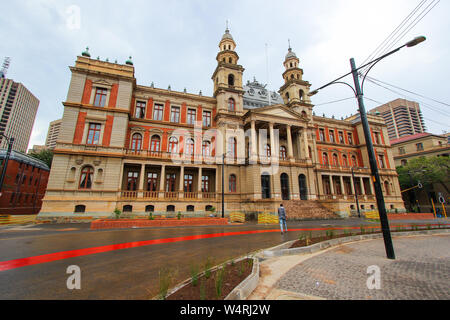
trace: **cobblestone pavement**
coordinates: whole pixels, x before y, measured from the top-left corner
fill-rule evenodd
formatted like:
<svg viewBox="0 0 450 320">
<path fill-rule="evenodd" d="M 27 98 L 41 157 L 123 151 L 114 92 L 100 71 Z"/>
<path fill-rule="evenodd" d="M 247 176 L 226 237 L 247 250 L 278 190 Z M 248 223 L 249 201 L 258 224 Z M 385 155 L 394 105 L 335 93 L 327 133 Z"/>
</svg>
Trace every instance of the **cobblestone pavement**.
<svg viewBox="0 0 450 320">
<path fill-rule="evenodd" d="M 280 279 L 274 287 L 278 290 L 284 290 L 289 292 L 335 300 L 450 300 L 450 235 L 428 236 L 399 237 L 393 239 L 396 260 L 387 260 L 385 252 L 384 243 L 382 239 L 373 240 L 342 245 L 302 262 L 293 268 Z M 368 273 L 368 266 L 378 266 L 380 270 L 381 289 L 368 290 L 367 285 L 368 278 L 374 273 Z"/>
</svg>

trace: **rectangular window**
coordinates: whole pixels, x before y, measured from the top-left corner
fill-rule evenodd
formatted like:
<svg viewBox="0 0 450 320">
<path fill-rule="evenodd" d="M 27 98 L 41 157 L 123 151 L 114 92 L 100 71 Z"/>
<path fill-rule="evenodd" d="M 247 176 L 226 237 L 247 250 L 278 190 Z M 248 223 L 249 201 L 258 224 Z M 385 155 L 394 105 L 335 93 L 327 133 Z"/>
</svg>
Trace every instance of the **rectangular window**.
<svg viewBox="0 0 450 320">
<path fill-rule="evenodd" d="M 333 130 L 329 130 L 329 138 L 331 143 L 335 143 L 335 139 L 334 132 Z"/>
<path fill-rule="evenodd" d="M 144 102 L 137 102 L 136 107 L 135 113 L 135 117 L 138 118 L 142 119 L 145 118 L 146 103 Z"/>
<path fill-rule="evenodd" d="M 87 141 L 87 144 L 94 145 L 98 145 L 99 143 L 100 137 L 101 125 L 100 124 L 90 123 L 89 125 Z"/>
<path fill-rule="evenodd" d="M 193 175 L 187 174 L 185 174 L 184 179 L 184 192 L 193 192 Z"/>
<path fill-rule="evenodd" d="M 383 155 L 379 155 L 379 164 L 381 169 L 384 169 L 385 168 L 384 157 Z"/>
<path fill-rule="evenodd" d="M 203 127 L 211 127 L 211 112 L 209 111 L 203 111 Z"/>
<path fill-rule="evenodd" d="M 380 134 L 377 132 L 374 133 L 375 140 L 375 144 L 379 144 L 377 145 L 381 144 Z"/>
<path fill-rule="evenodd" d="M 101 88 L 96 88 L 95 96 L 94 101 L 94 106 L 103 107 L 105 106 L 106 102 L 107 93 L 107 89 Z"/>
<path fill-rule="evenodd" d="M 353 145 L 353 142 L 352 133 L 348 133 L 348 143 L 351 145 Z"/>
<path fill-rule="evenodd" d="M 147 178 L 147 191 L 157 191 L 157 186 L 158 174 L 156 173 L 148 173 Z"/>
<path fill-rule="evenodd" d="M 178 107 L 172 107 L 171 110 L 171 117 L 170 121 L 174 123 L 179 123 L 180 119 L 180 108 Z"/>
<path fill-rule="evenodd" d="M 163 119 L 163 115 L 164 109 L 163 105 L 155 104 L 154 110 L 153 113 L 153 120 L 160 121 L 164 120 Z"/>
<path fill-rule="evenodd" d="M 399 154 L 403 154 L 402 155 L 406 153 L 405 148 L 404 147 L 400 147 L 399 150 Z"/>
<path fill-rule="evenodd" d="M 325 141 L 325 134 L 324 129 L 319 129 L 319 135 L 320 141 Z"/>
<path fill-rule="evenodd" d="M 202 176 L 202 192 L 210 192 L 209 187 L 209 176 Z"/>
<path fill-rule="evenodd" d="M 418 143 L 416 144 L 417 150 L 418 151 L 423 151 L 424 150 L 423 143 Z"/>
<path fill-rule="evenodd" d="M 339 142 L 340 144 L 344 144 L 344 139 L 343 132 L 339 132 L 338 135 L 339 133 Z"/>
<path fill-rule="evenodd" d="M 188 109 L 187 118 L 187 124 L 194 125 L 196 120 L 196 110 L 194 109 Z"/>
</svg>

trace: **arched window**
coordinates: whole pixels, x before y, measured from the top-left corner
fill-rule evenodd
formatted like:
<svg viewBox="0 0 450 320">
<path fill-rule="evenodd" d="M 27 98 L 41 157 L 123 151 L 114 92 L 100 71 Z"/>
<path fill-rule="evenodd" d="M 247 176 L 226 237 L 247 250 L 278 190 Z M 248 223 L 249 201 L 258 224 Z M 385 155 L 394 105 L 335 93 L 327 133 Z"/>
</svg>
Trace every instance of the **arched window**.
<svg viewBox="0 0 450 320">
<path fill-rule="evenodd" d="M 234 160 L 238 159 L 237 158 L 237 145 L 236 140 L 234 137 L 230 137 L 228 143 L 228 149 L 229 157 Z"/>
<path fill-rule="evenodd" d="M 301 112 L 302 118 L 303 116 L 306 120 L 308 118 L 307 113 L 304 111 Z"/>
<path fill-rule="evenodd" d="M 236 110 L 235 105 L 235 100 L 233 98 L 229 98 L 228 103 L 228 110 L 234 112 Z"/>
<path fill-rule="evenodd" d="M 231 193 L 235 193 L 236 191 L 236 177 L 233 173 L 231 176 L 230 174 L 229 181 L 229 192 Z"/>
<path fill-rule="evenodd" d="M 161 144 L 161 140 L 159 136 L 157 135 L 153 135 L 151 139 L 151 142 L 150 149 L 152 153 L 159 153 L 160 151 Z"/>
<path fill-rule="evenodd" d="M 343 155 L 342 157 L 343 161 L 343 165 L 344 167 L 348 167 L 348 159 L 346 155 Z"/>
<path fill-rule="evenodd" d="M 169 205 L 166 207 L 166 211 L 169 212 L 174 212 L 175 210 L 175 206 L 173 205 Z"/>
<path fill-rule="evenodd" d="M 131 148 L 133 152 L 137 152 L 141 150 L 142 142 L 142 135 L 138 133 L 134 133 L 132 137 L 132 143 Z"/>
<path fill-rule="evenodd" d="M 82 189 L 91 189 L 92 185 L 94 170 L 92 167 L 88 166 L 86 167 L 84 167 L 81 173 L 80 177 L 80 181 L 79 188 Z"/>
<path fill-rule="evenodd" d="M 234 76 L 233 74 L 229 74 L 228 77 L 228 83 L 230 86 L 234 86 L 234 80 L 235 82 Z"/>
<path fill-rule="evenodd" d="M 145 212 L 154 212 L 154 206 L 152 205 L 147 205 L 145 208 Z"/>
<path fill-rule="evenodd" d="M 232 58 L 229 58 L 229 63 L 232 64 Z"/>
<path fill-rule="evenodd" d="M 205 207 L 205 211 L 213 211 L 213 206 L 211 205 L 206 205 Z"/>
<path fill-rule="evenodd" d="M 299 93 L 300 100 L 303 101 L 304 99 L 304 91 L 302 90 L 300 90 Z"/>
<path fill-rule="evenodd" d="M 351 158 L 352 160 L 352 166 L 354 167 L 358 167 L 356 156 L 353 155 Z"/>
<path fill-rule="evenodd" d="M 390 182 L 386 181 L 384 183 L 386 195 L 389 196 L 390 194 L 390 188 L 389 183 Z"/>
<path fill-rule="evenodd" d="M 322 157 L 323 161 L 324 166 L 325 165 L 329 165 L 328 156 L 328 154 L 324 152 Z"/>
<path fill-rule="evenodd" d="M 290 97 L 288 92 L 287 91 L 286 95 L 285 95 L 288 102 L 290 101 Z"/>
<path fill-rule="evenodd" d="M 76 205 L 74 211 L 74 213 L 84 213 L 86 208 L 86 206 L 84 205 Z"/>
<path fill-rule="evenodd" d="M 308 147 L 309 157 L 311 160 L 312 158 L 312 151 L 311 147 Z"/>
<path fill-rule="evenodd" d="M 211 143 L 208 141 L 203 141 L 202 148 L 202 154 L 204 157 L 208 157 L 211 156 Z"/>
<path fill-rule="evenodd" d="M 130 212 L 132 212 L 133 208 L 131 205 L 124 205 L 123 208 L 123 213 Z"/>
<path fill-rule="evenodd" d="M 334 167 L 338 167 L 339 165 L 338 156 L 337 154 L 333 154 L 333 165 Z"/>
<path fill-rule="evenodd" d="M 194 155 L 194 148 L 195 144 L 193 139 L 190 138 L 186 140 L 186 144 L 185 153 L 186 155 L 190 155 L 190 156 Z"/>
<path fill-rule="evenodd" d="M 169 147 L 168 152 L 171 153 L 177 153 L 178 151 L 178 139 L 175 137 L 170 137 L 169 140 Z"/>
<path fill-rule="evenodd" d="M 280 149 L 280 159 L 282 160 L 286 160 L 287 158 L 287 151 L 285 146 L 281 146 Z"/>
<path fill-rule="evenodd" d="M 195 207 L 192 205 L 188 205 L 187 208 L 187 210 L 185 211 L 190 212 L 194 212 L 195 211 Z"/>
</svg>

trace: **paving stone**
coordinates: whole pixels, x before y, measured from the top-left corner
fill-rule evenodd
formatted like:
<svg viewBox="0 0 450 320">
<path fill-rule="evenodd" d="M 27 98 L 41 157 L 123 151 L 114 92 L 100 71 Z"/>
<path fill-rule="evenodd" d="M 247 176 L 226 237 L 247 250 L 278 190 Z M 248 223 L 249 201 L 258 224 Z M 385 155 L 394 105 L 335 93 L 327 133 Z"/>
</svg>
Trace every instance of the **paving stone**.
<svg viewBox="0 0 450 320">
<path fill-rule="evenodd" d="M 304 295 L 321 297 L 336 300 L 446 300 L 450 299 L 450 235 L 402 237 L 393 239 L 396 260 L 387 260 L 383 239 L 378 239 L 342 245 L 305 261 L 294 267 L 279 280 L 275 286 L 276 289 L 293 292 Z M 368 278 L 367 267 L 377 265 L 381 271 L 381 290 L 368 290 L 366 283 Z"/>
</svg>

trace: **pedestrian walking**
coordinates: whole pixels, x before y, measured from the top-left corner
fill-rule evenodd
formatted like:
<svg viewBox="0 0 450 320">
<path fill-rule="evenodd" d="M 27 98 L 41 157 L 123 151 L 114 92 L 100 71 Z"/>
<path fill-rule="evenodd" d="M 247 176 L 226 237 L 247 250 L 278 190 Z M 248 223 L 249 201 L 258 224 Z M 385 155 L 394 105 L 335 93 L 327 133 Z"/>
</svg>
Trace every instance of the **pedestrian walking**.
<svg viewBox="0 0 450 320">
<path fill-rule="evenodd" d="M 278 209 L 278 213 L 280 226 L 281 230 L 281 234 L 288 231 L 286 221 L 286 211 L 282 204 L 280 204 L 280 206 Z M 283 228 L 284 225 L 284 230 Z"/>
</svg>

